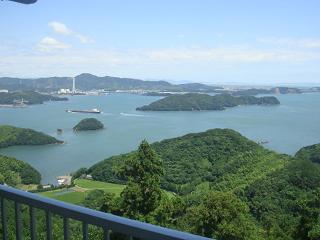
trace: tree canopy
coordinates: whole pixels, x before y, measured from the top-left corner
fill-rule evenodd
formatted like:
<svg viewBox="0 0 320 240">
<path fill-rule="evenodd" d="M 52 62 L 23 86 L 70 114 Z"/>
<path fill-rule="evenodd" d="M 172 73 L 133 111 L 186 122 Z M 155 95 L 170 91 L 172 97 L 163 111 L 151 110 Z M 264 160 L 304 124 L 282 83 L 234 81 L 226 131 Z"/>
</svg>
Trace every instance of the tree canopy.
<svg viewBox="0 0 320 240">
<path fill-rule="evenodd" d="M 100 121 L 95 118 L 86 118 L 82 120 L 75 126 L 73 128 L 74 131 L 81 131 L 96 130 L 103 129 L 104 127 L 104 126 Z"/>
<path fill-rule="evenodd" d="M 40 132 L 35 131 L 31 129 L 21 128 L 11 126 L 7 125 L 0 125 L 0 148 L 9 147 L 9 146 L 26 145 L 42 145 L 59 143 L 63 143 L 64 142 L 58 140 L 55 138 Z"/>
</svg>

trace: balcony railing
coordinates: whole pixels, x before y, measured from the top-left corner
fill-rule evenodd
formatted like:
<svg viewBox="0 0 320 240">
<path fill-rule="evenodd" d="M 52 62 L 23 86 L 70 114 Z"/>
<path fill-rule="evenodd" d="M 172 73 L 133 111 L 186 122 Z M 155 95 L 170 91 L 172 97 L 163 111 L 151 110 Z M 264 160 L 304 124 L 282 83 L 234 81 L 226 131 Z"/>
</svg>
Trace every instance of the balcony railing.
<svg viewBox="0 0 320 240">
<path fill-rule="evenodd" d="M 208 238 L 157 226 L 150 224 L 117 216 L 110 214 L 67 203 L 44 197 L 2 185 L 0 185 L 1 214 L 2 234 L 2 240 L 8 240 L 8 226 L 7 201 L 4 200 L 9 200 L 14 202 L 14 213 L 15 230 L 16 240 L 23 240 L 23 227 L 21 205 L 27 205 L 29 209 L 30 222 L 27 227 L 29 228 L 31 240 L 35 240 L 37 236 L 35 209 L 43 210 L 45 213 L 46 238 L 49 240 L 53 239 L 52 228 L 52 214 L 62 216 L 63 222 L 63 234 L 64 240 L 69 240 L 71 236 L 70 233 L 69 220 L 72 219 L 82 222 L 82 235 L 83 240 L 89 239 L 88 225 L 93 225 L 102 228 L 104 233 L 104 239 L 109 240 L 111 232 L 126 235 L 130 239 L 136 238 L 140 239 L 157 240 L 208 240 Z"/>
</svg>

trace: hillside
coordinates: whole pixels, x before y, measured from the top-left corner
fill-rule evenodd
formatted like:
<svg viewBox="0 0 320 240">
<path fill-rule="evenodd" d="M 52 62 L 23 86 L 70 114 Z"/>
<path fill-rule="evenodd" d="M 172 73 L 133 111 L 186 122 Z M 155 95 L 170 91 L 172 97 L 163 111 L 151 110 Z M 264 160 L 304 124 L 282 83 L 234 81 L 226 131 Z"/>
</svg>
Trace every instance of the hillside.
<svg viewBox="0 0 320 240">
<path fill-rule="evenodd" d="M 236 234 L 231 239 L 301 239 L 319 239 L 320 170 L 320 166 L 306 159 L 295 158 L 268 150 L 230 129 L 214 129 L 200 133 L 188 134 L 184 136 L 153 143 L 152 147 L 161 158 L 165 169 L 165 175 L 162 181 L 162 187 L 173 190 L 181 195 L 170 201 L 166 200 L 154 214 L 160 214 L 160 218 L 156 218 L 157 224 L 174 227 L 218 239 L 228 239 L 221 236 Z M 118 182 L 126 179 L 118 179 L 116 174 L 126 159 L 133 157 L 137 152 L 115 156 L 98 163 L 87 170 L 96 180 Z M 164 215 L 169 218 L 162 218 Z"/>
<path fill-rule="evenodd" d="M 251 215 L 260 223 L 269 239 L 319 239 L 320 235 L 319 228 L 320 184 L 320 166 L 307 160 L 294 159 L 283 168 L 269 174 L 264 178 L 259 179 L 246 188 L 244 192 L 237 194 L 249 205 Z"/>
<path fill-rule="evenodd" d="M 0 183 L 5 183 L 11 186 L 15 186 L 21 183 L 24 184 L 39 184 L 41 179 L 41 176 L 39 172 L 29 165 L 29 164 L 11 157 L 1 156 L 0 154 Z"/>
<path fill-rule="evenodd" d="M 298 158 L 312 161 L 312 162 L 320 164 L 320 144 L 316 144 L 308 146 L 302 148 L 296 153 L 295 157 Z"/>
<path fill-rule="evenodd" d="M 76 76 L 76 87 L 81 90 L 104 89 L 111 91 L 118 90 L 135 90 L 139 89 L 148 90 L 152 90 L 185 91 L 197 91 L 214 92 L 218 87 L 211 86 L 203 84 L 172 84 L 166 81 L 146 81 L 137 79 L 129 78 L 124 78 L 109 76 L 99 77 L 88 73 L 84 73 Z M 0 80 L 0 88 L 7 89 L 11 91 L 24 90 L 28 90 L 47 91 L 45 92 L 54 91 L 63 88 L 72 88 L 72 81 L 70 77 L 53 77 L 32 79 L 12 78 L 6 77 L 2 77 Z"/>
<path fill-rule="evenodd" d="M 227 129 L 213 129 L 205 132 L 185 135 L 177 138 L 169 139 L 154 143 L 151 146 L 162 159 L 164 164 L 165 171 L 165 175 L 162 180 L 162 187 L 168 190 L 174 191 L 183 194 L 190 192 L 199 184 L 203 182 L 210 182 L 218 189 L 230 190 L 231 189 L 242 189 L 251 183 L 271 172 L 282 168 L 289 159 L 287 155 L 281 155 L 265 149 L 254 142 L 249 140 L 233 130 Z M 117 171 L 126 158 L 129 158 L 134 152 L 112 157 L 98 163 L 91 167 L 88 172 L 92 175 L 95 180 L 111 182 L 122 182 L 116 175 Z"/>
<path fill-rule="evenodd" d="M 213 96 L 205 94 L 193 93 L 187 93 L 189 94 L 177 95 L 172 95 L 156 101 L 148 105 L 136 108 L 140 111 L 190 111 L 213 110 L 223 110 L 229 107 L 233 107 L 241 105 L 275 105 L 280 104 L 277 98 L 273 97 L 262 97 L 258 98 L 253 96 L 247 96 L 235 97 L 231 95 L 227 94 L 218 94 Z"/>
<path fill-rule="evenodd" d="M 29 91 L 24 91 L 22 92 L 14 92 L 4 93 L 0 93 L 0 104 L 15 104 L 17 100 L 18 101 L 21 101 L 23 98 L 24 103 L 29 105 L 36 104 L 42 104 L 47 101 L 67 101 L 68 99 L 45 94 L 41 94 L 37 92 Z"/>
<path fill-rule="evenodd" d="M 73 127 L 73 130 L 76 131 L 83 131 L 96 130 L 103 129 L 104 127 L 104 125 L 98 120 L 94 118 L 87 118 L 82 120 L 77 124 L 77 125 Z"/>
<path fill-rule="evenodd" d="M 7 125 L 0 125 L 0 148 L 9 147 L 9 146 L 26 145 L 42 145 L 51 144 L 62 143 L 64 142 L 58 140 L 55 138 L 40 132 L 35 131 L 31 129 L 20 128 Z"/>
</svg>

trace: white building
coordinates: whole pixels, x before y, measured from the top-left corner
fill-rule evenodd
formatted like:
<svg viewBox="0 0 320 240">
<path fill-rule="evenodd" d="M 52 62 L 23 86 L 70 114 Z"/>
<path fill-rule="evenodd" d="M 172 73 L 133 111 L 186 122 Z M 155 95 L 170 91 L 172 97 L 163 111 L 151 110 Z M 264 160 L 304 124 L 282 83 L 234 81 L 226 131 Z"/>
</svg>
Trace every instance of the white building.
<svg viewBox="0 0 320 240">
<path fill-rule="evenodd" d="M 58 94 L 71 94 L 72 92 L 71 93 L 70 89 L 60 89 L 58 92 Z"/>
<path fill-rule="evenodd" d="M 0 89 L 0 93 L 8 93 L 9 91 L 5 89 Z"/>
</svg>

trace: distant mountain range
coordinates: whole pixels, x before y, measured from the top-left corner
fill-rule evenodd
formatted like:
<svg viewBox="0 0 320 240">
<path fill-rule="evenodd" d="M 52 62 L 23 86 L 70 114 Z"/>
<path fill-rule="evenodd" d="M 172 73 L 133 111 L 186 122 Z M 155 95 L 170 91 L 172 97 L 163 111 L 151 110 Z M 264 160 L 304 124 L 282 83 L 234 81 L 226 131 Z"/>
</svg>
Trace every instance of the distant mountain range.
<svg viewBox="0 0 320 240">
<path fill-rule="evenodd" d="M 198 83 L 182 84 L 172 84 L 166 81 L 146 81 L 137 79 L 129 78 L 112 77 L 112 76 L 99 77 L 88 73 L 84 73 L 75 77 L 76 79 L 76 88 L 80 90 L 84 90 L 103 89 L 112 91 L 117 90 L 136 90 L 140 89 L 147 90 L 167 91 L 196 92 L 214 92 L 221 87 L 217 87 Z M 62 88 L 72 88 L 72 79 L 69 77 L 59 77 L 37 78 L 34 79 L 30 78 L 18 78 L 2 77 L 0 80 L 0 88 L 6 89 L 10 91 L 24 90 L 32 90 L 49 92 L 58 90 Z"/>
<path fill-rule="evenodd" d="M 75 77 L 76 81 L 76 87 L 78 90 L 85 91 L 101 89 L 112 91 L 120 90 L 125 91 L 144 90 L 150 92 L 148 95 L 155 96 L 165 96 L 170 94 L 170 92 L 209 93 L 229 93 L 236 96 L 252 96 L 260 94 L 287 94 L 309 92 L 320 92 L 320 87 L 304 88 L 282 87 L 275 87 L 267 89 L 265 88 L 256 88 L 242 89 L 236 88 L 233 90 L 227 90 L 220 86 L 215 86 L 199 83 L 174 84 L 167 81 L 157 81 L 143 80 L 131 78 L 124 78 L 109 76 L 100 77 L 87 73 L 83 73 Z M 60 89 L 72 89 L 72 77 L 58 77 L 36 78 L 22 78 L 0 77 L 0 89 L 5 89 L 11 91 L 29 91 L 52 92 L 57 91 Z"/>
</svg>

